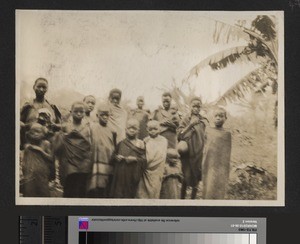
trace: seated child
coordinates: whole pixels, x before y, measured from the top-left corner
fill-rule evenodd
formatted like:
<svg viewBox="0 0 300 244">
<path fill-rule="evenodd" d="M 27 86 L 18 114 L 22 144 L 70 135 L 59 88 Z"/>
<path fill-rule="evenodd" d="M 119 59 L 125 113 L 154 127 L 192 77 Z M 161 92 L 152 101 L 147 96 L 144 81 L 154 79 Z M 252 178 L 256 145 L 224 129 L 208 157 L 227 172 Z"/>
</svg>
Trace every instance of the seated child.
<svg viewBox="0 0 300 244">
<path fill-rule="evenodd" d="M 115 198 L 135 198 L 137 190 L 138 185 L 144 169 L 146 165 L 146 157 L 145 146 L 143 141 L 137 138 L 139 129 L 139 120 L 132 118 L 127 121 L 126 132 L 126 139 L 122 140 L 118 145 L 115 153 L 114 160 L 114 168 L 115 166 L 111 191 L 111 196 Z"/>
<path fill-rule="evenodd" d="M 91 127 L 92 131 L 92 156 L 93 168 L 92 173 L 89 177 L 87 189 L 88 191 L 88 197 L 99 198 L 103 198 L 108 197 L 112 181 L 113 171 L 112 156 L 115 150 L 116 144 L 116 133 L 107 125 L 109 118 L 110 114 L 108 105 L 104 104 L 100 104 L 97 111 L 98 123 L 94 123 Z"/>
<path fill-rule="evenodd" d="M 45 127 L 38 123 L 33 123 L 29 130 L 26 134 L 28 143 L 25 146 L 23 161 L 23 168 L 22 166 L 24 185 L 22 186 L 23 196 L 26 197 L 50 197 L 49 182 L 54 170 L 54 160 L 51 151 L 51 146 L 49 141 L 45 140 L 46 131 Z"/>
<path fill-rule="evenodd" d="M 160 196 L 161 199 L 180 199 L 181 194 L 180 191 L 180 184 L 182 181 L 183 176 L 182 174 L 180 157 L 176 149 L 172 149 L 170 147 L 167 151 L 167 157 L 163 179 L 161 191 Z"/>
<path fill-rule="evenodd" d="M 147 166 L 143 174 L 138 187 L 137 194 L 136 198 L 157 199 L 161 196 L 160 195 L 161 188 L 167 152 L 168 142 L 166 138 L 160 135 L 159 136 L 160 131 L 160 127 L 159 122 L 155 120 L 150 120 L 147 125 L 147 129 L 149 136 L 144 139 L 146 146 L 146 152 Z"/>
<path fill-rule="evenodd" d="M 86 197 L 88 175 L 89 176 L 92 170 L 91 151 L 91 131 L 89 123 L 81 123 L 85 115 L 85 106 L 83 102 L 74 102 L 71 108 L 72 121 L 63 125 L 62 130 L 57 136 L 54 145 L 56 154 L 59 161 L 59 168 L 60 180 L 64 190 L 63 196 L 72 198 L 76 197 L 79 198 Z"/>
<path fill-rule="evenodd" d="M 229 177 L 230 165 L 231 143 L 231 133 L 223 129 L 223 125 L 227 118 L 226 111 L 222 108 L 218 108 L 214 113 L 214 121 L 215 127 L 207 130 L 207 141 L 206 152 L 205 157 L 203 163 L 203 199 L 224 199 L 226 191 L 227 184 Z"/>
</svg>

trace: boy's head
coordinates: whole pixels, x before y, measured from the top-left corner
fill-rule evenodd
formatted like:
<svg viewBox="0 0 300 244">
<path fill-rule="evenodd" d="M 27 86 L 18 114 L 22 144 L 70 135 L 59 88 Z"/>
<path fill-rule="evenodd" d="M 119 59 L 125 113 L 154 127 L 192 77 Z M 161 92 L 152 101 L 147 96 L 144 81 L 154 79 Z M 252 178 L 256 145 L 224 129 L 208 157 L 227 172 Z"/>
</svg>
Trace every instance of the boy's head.
<svg viewBox="0 0 300 244">
<path fill-rule="evenodd" d="M 158 136 L 160 132 L 160 126 L 159 122 L 155 120 L 152 120 L 148 122 L 147 125 L 147 129 L 148 133 L 151 138 L 154 138 Z"/>
<path fill-rule="evenodd" d="M 80 102 L 76 102 L 72 104 L 71 109 L 71 113 L 73 120 L 77 121 L 81 121 L 85 115 L 85 105 L 84 103 L 79 101 Z"/>
<path fill-rule="evenodd" d="M 143 96 L 139 96 L 137 99 L 136 103 L 138 108 L 141 109 L 143 109 L 144 103 L 144 97 Z"/>
<path fill-rule="evenodd" d="M 132 118 L 128 120 L 126 126 L 126 134 L 129 139 L 133 139 L 136 138 L 139 130 L 139 121 L 136 119 Z"/>
<path fill-rule="evenodd" d="M 122 95 L 122 91 L 116 88 L 114 89 L 112 89 L 109 94 L 109 100 L 112 104 L 116 106 L 120 104 L 121 97 Z"/>
<path fill-rule="evenodd" d="M 94 96 L 92 95 L 87 95 L 89 96 L 85 96 L 83 100 L 83 101 L 85 105 L 86 112 L 90 113 L 91 112 L 93 111 L 96 103 L 96 100 Z"/>
<path fill-rule="evenodd" d="M 98 107 L 97 112 L 97 116 L 100 124 L 104 126 L 106 126 L 108 122 L 110 114 L 110 110 L 108 105 L 106 104 L 100 104 Z"/>
<path fill-rule="evenodd" d="M 29 140 L 34 141 L 40 141 L 44 139 L 47 132 L 46 128 L 42 125 L 38 123 L 33 123 L 30 128 L 28 132 L 27 131 L 27 136 Z"/>
<path fill-rule="evenodd" d="M 33 88 L 35 92 L 37 97 L 43 97 L 46 93 L 48 89 L 48 81 L 44 78 L 38 78 L 37 80 L 36 78 Z"/>
<path fill-rule="evenodd" d="M 225 122 L 227 118 L 227 114 L 225 109 L 221 108 L 217 108 L 214 112 L 214 123 L 217 128 L 221 128 Z"/>
<path fill-rule="evenodd" d="M 192 115 L 198 115 L 200 113 L 201 105 L 202 105 L 201 98 L 199 97 L 193 97 L 190 102 L 191 112 Z"/>
<path fill-rule="evenodd" d="M 165 110 L 169 110 L 171 104 L 172 98 L 172 97 L 171 93 L 167 92 L 165 92 L 164 94 L 163 92 L 162 99 L 162 103 Z"/>
</svg>

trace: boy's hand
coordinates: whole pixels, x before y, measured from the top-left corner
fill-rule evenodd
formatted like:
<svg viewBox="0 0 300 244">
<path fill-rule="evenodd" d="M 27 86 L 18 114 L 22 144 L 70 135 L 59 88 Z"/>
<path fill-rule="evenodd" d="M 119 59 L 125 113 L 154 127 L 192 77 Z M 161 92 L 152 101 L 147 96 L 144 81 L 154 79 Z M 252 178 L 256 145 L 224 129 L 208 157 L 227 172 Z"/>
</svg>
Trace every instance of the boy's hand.
<svg viewBox="0 0 300 244">
<path fill-rule="evenodd" d="M 137 158 L 132 156 L 128 156 L 126 159 L 127 164 L 128 163 L 132 163 L 137 161 Z"/>
<path fill-rule="evenodd" d="M 116 155 L 115 158 L 118 162 L 119 162 L 125 159 L 124 156 L 120 155 Z"/>
</svg>

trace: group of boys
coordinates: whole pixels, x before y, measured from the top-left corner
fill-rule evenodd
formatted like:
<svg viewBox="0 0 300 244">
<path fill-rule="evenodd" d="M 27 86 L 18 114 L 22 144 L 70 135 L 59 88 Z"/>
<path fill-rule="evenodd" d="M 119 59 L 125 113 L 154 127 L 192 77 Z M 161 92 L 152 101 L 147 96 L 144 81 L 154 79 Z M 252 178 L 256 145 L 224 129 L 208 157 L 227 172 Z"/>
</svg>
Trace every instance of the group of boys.
<svg viewBox="0 0 300 244">
<path fill-rule="evenodd" d="M 190 107 L 190 113 L 182 118 L 176 106 L 172 106 L 172 97 L 170 93 L 163 93 L 162 98 L 162 106 L 152 113 L 143 109 L 144 103 L 143 97 L 137 97 L 137 109 L 133 110 L 128 113 L 121 107 L 120 103 L 122 92 L 114 88 L 109 95 L 109 102 L 97 105 L 96 120 L 92 118 L 92 113 L 96 105 L 96 98 L 90 95 L 85 97 L 82 102 L 73 103 L 68 120 L 62 124 L 61 128 L 51 139 L 51 144 L 45 139 L 46 131 L 43 126 L 37 123 L 33 124 L 27 134 L 28 142 L 23 154 L 32 153 L 32 147 L 36 148 L 35 155 L 24 157 L 30 160 L 35 157 L 40 157 L 39 163 L 44 164 L 44 171 L 50 171 L 56 168 L 60 183 L 63 187 L 63 197 L 70 198 L 120 198 L 163 199 L 185 199 L 188 186 L 192 188 L 191 198 L 196 199 L 199 182 L 203 180 L 203 198 L 216 199 L 224 199 L 229 172 L 229 166 L 231 146 L 231 134 L 222 128 L 226 118 L 226 110 L 218 108 L 215 113 L 215 127 L 207 130 L 205 119 L 200 115 L 201 99 L 196 97 L 191 100 Z M 45 197 L 50 196 L 49 186 L 49 178 L 44 177 L 41 169 L 39 181 L 31 188 L 31 192 L 25 192 L 24 197 Z M 25 164 L 24 170 L 25 174 L 30 171 Z"/>
</svg>

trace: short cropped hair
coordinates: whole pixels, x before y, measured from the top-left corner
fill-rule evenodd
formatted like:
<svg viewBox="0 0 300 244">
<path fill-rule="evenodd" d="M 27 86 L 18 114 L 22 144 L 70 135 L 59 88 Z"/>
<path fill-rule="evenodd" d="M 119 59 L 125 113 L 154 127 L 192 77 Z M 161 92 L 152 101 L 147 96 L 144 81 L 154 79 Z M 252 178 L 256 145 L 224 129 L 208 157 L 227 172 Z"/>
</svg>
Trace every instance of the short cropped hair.
<svg viewBox="0 0 300 244">
<path fill-rule="evenodd" d="M 41 80 L 47 83 L 48 85 L 48 80 L 46 78 L 40 77 L 36 79 L 34 83 L 34 87 L 37 83 L 37 82 Z"/>
<path fill-rule="evenodd" d="M 81 106 L 85 107 L 85 104 L 81 101 L 78 101 L 74 102 L 71 106 L 71 111 L 72 111 L 75 105 L 83 105 Z"/>
<path fill-rule="evenodd" d="M 221 107 L 217 107 L 214 111 L 214 115 L 215 114 L 218 112 L 220 112 L 224 114 L 227 119 L 227 111 L 225 109 Z"/>
<path fill-rule="evenodd" d="M 113 93 L 118 93 L 120 96 L 121 98 L 122 94 L 122 91 L 120 89 L 116 88 L 112 89 L 109 93 L 109 97 L 111 97 Z"/>
<path fill-rule="evenodd" d="M 91 95 L 88 95 L 83 98 L 83 102 L 88 98 L 90 97 L 94 99 L 95 100 L 96 100 L 95 96 Z"/>
<path fill-rule="evenodd" d="M 172 96 L 170 92 L 164 92 L 162 95 L 162 97 L 167 97 L 167 96 L 171 98 L 172 98 Z"/>
<path fill-rule="evenodd" d="M 199 101 L 201 105 L 202 103 L 202 101 L 200 97 L 195 96 L 190 99 L 190 103 L 192 103 L 194 101 Z"/>
</svg>

